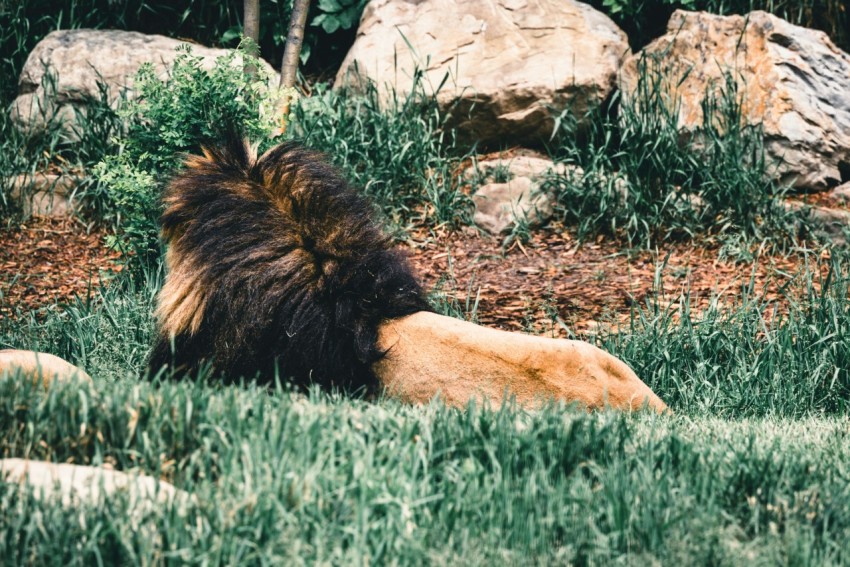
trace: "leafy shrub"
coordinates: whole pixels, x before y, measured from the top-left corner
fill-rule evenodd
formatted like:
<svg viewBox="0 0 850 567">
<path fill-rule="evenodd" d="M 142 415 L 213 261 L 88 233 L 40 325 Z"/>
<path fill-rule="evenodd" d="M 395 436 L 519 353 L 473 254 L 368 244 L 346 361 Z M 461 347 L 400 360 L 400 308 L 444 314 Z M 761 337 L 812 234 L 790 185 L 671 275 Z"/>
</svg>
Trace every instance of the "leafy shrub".
<svg viewBox="0 0 850 567">
<path fill-rule="evenodd" d="M 253 81 L 244 75 L 239 52 L 219 60 L 211 71 L 205 71 L 199 58 L 186 51 L 178 56 L 168 79 L 158 79 L 151 66 L 143 66 L 136 79 L 137 95 L 120 113 L 127 123 L 127 133 L 119 152 L 104 159 L 96 169 L 96 181 L 88 196 L 119 231 L 114 243 L 146 264 L 161 254 L 158 237 L 159 197 L 185 152 L 198 152 L 202 143 L 221 139 L 229 125 L 239 126 L 247 137 L 267 147 L 277 126 L 276 113 L 283 94 L 275 88 L 269 88 L 266 76 Z M 451 179 L 457 160 L 451 156 L 453 141 L 440 128 L 443 120 L 432 101 L 417 91 L 406 97 L 394 97 L 383 106 L 376 88 L 368 87 L 365 93 L 337 92 L 318 84 L 313 96 L 294 105 L 287 137 L 300 138 L 303 144 L 325 152 L 341 169 L 354 186 L 361 187 L 397 222 L 410 221 L 417 215 L 438 223 L 466 220 L 469 200 Z"/>
<path fill-rule="evenodd" d="M 311 23 L 312 26 L 319 26 L 328 34 L 332 34 L 340 29 L 347 30 L 354 28 L 358 23 L 368 0 L 320 0 L 315 4 L 321 13 L 314 17 Z"/>
<path fill-rule="evenodd" d="M 159 198 L 164 186 L 186 152 L 198 152 L 204 142 L 220 139 L 228 128 L 239 127 L 250 139 L 267 140 L 277 125 L 275 117 L 281 91 L 269 87 L 270 78 L 261 70 L 255 79 L 249 78 L 243 72 L 242 57 L 250 57 L 240 50 L 219 59 L 209 72 L 203 66 L 203 60 L 185 48 L 176 59 L 167 79 L 159 79 L 150 64 L 141 67 L 136 78 L 137 97 L 126 104 L 120 113 L 127 123 L 127 134 L 118 153 L 106 157 L 95 169 L 96 184 L 91 190 L 90 198 L 100 202 L 99 209 L 119 231 L 114 243 L 144 263 L 159 256 L 158 219 L 160 212 Z"/>
</svg>

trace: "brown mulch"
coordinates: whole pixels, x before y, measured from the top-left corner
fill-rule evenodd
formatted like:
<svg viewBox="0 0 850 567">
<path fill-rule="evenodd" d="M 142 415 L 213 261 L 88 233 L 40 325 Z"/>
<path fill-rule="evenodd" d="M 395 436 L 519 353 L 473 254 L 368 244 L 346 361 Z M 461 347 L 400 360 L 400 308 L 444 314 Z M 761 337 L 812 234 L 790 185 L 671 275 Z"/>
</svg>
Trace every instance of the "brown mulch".
<svg viewBox="0 0 850 567">
<path fill-rule="evenodd" d="M 789 201 L 795 202 L 812 206 L 843 210 L 850 210 L 850 202 L 832 191 L 823 191 L 815 193 L 805 193 L 794 195 L 788 198 Z"/>
<path fill-rule="evenodd" d="M 765 255 L 752 262 L 739 263 L 721 259 L 718 248 L 675 243 L 653 252 L 624 249 L 622 244 L 608 240 L 580 243 L 566 229 L 555 227 L 535 232 L 527 243 L 515 243 L 504 250 L 501 239 L 489 237 L 470 227 L 459 232 L 434 234 L 426 229 L 415 230 L 405 245 L 427 291 L 434 289 L 456 300 L 462 310 L 473 310 L 480 323 L 511 330 L 533 330 L 565 337 L 564 325 L 576 334 L 596 331 L 600 321 L 627 323 L 634 306 L 644 306 L 650 300 L 674 307 L 688 290 L 692 307 L 702 309 L 714 298 L 731 303 L 740 299 L 742 287 L 753 283 L 755 294 L 781 300 L 786 290 L 802 283 L 798 277 L 807 265 L 825 267 L 825 263 L 804 255 L 782 256 Z M 18 228 L 0 231 L 0 318 L 85 296 L 112 272 L 120 270 L 119 254 L 105 247 L 103 231 L 87 228 L 77 221 L 35 218 Z"/>
<path fill-rule="evenodd" d="M 8 229 L 0 229 L 0 319 L 40 308 L 58 302 L 67 302 L 76 297 L 84 297 L 102 283 L 104 273 L 120 271 L 120 254 L 107 248 L 104 243 L 104 233 L 97 229 L 89 229 L 77 220 L 34 217 L 22 225 Z"/>
<path fill-rule="evenodd" d="M 808 279 L 799 277 L 807 269 L 825 271 L 827 257 L 766 255 L 744 263 L 722 258 L 717 246 L 701 247 L 690 244 L 672 244 L 656 251 L 624 249 L 621 243 L 602 240 L 581 244 L 564 229 L 548 229 L 534 233 L 527 244 L 516 243 L 503 251 L 500 239 L 484 236 L 473 230 L 436 236 L 421 233 L 411 241 L 411 258 L 428 289 L 436 287 L 457 301 L 462 310 L 477 303 L 476 316 L 479 323 L 511 330 L 533 330 L 565 337 L 568 330 L 580 334 L 598 330 L 600 321 L 609 327 L 627 323 L 635 306 L 646 307 L 648 300 L 674 308 L 687 296 L 693 309 L 705 309 L 713 299 L 725 305 L 740 301 L 744 287 L 751 287 L 753 295 L 786 303 L 787 294 L 799 291 Z"/>
</svg>

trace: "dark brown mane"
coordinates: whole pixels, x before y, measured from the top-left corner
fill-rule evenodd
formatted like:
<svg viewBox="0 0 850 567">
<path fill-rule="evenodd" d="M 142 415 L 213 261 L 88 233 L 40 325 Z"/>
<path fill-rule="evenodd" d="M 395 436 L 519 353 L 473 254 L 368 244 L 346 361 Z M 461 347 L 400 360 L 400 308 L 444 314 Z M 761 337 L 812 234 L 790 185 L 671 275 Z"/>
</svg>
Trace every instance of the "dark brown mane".
<svg viewBox="0 0 850 567">
<path fill-rule="evenodd" d="M 370 203 L 347 183 L 321 155 L 289 142 L 276 147 L 256 159 L 244 141 L 236 137 L 219 148 L 206 148 L 203 156 L 192 156 L 165 192 L 162 231 L 168 245 L 168 276 L 158 299 L 159 335 L 148 364 L 152 373 L 168 364 L 193 372 L 206 361 L 227 379 L 255 378 L 270 382 L 277 372 L 300 387 L 313 383 L 353 391 L 373 392 L 378 385 L 370 366 L 384 355 L 376 346 L 378 325 L 383 321 L 430 309 L 404 255 L 393 249 L 390 238 L 375 224 Z"/>
</svg>

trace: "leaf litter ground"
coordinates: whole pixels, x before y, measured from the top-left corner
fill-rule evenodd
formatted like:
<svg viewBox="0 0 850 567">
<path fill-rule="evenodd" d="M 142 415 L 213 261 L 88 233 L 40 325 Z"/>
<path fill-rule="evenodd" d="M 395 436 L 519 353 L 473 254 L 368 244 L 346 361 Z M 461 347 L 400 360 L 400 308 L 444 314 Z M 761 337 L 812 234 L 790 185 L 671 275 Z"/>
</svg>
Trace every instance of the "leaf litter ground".
<svg viewBox="0 0 850 567">
<path fill-rule="evenodd" d="M 406 249 L 426 288 L 454 300 L 462 312 L 483 324 L 513 331 L 530 331 L 558 336 L 593 333 L 601 326 L 626 325 L 636 308 L 654 302 L 666 308 L 688 298 L 693 309 L 705 308 L 712 300 L 734 304 L 746 287 L 753 295 L 783 302 L 786 295 L 810 282 L 805 269 L 825 270 L 824 253 L 798 252 L 788 255 L 755 255 L 746 261 L 724 258 L 719 247 L 679 243 L 666 245 L 654 251 L 629 249 L 612 240 L 579 243 L 566 229 L 556 226 L 535 232 L 526 243 L 503 247 L 501 239 L 489 237 L 469 228 L 460 231 L 436 234 L 425 229 L 414 230 L 402 247 Z M 0 231 L 0 318 L 49 308 L 90 294 L 120 268 L 120 255 L 105 245 L 105 232 L 73 220 L 35 217 L 18 227 Z"/>
</svg>

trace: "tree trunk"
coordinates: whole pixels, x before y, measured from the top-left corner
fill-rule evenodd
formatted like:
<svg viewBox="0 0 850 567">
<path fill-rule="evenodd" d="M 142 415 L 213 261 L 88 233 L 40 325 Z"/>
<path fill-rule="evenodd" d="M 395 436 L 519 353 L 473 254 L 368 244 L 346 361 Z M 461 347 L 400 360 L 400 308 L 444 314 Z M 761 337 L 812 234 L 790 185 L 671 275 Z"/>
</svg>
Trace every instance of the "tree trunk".
<svg viewBox="0 0 850 567">
<path fill-rule="evenodd" d="M 295 83 L 299 59 L 304 37 L 304 33 L 310 0 L 294 0 L 285 48 L 281 66 L 280 83 L 280 89 L 294 87 Z"/>
<path fill-rule="evenodd" d="M 247 52 L 254 56 L 259 58 L 259 50 L 258 46 L 259 40 L 259 19 L 260 15 L 259 0 L 244 0 L 243 25 L 243 36 L 252 40 L 253 44 Z M 254 78 L 257 73 L 257 68 L 252 62 L 246 61 L 244 69 L 247 76 Z"/>
<path fill-rule="evenodd" d="M 303 42 L 307 16 L 309 9 L 310 0 L 294 0 L 285 48 L 282 61 L 279 86 L 282 90 L 294 88 L 296 80 L 301 49 Z M 285 132 L 287 126 L 286 122 L 292 97 L 287 93 L 284 97 L 280 113 L 280 124 L 277 134 L 279 135 Z"/>
</svg>

